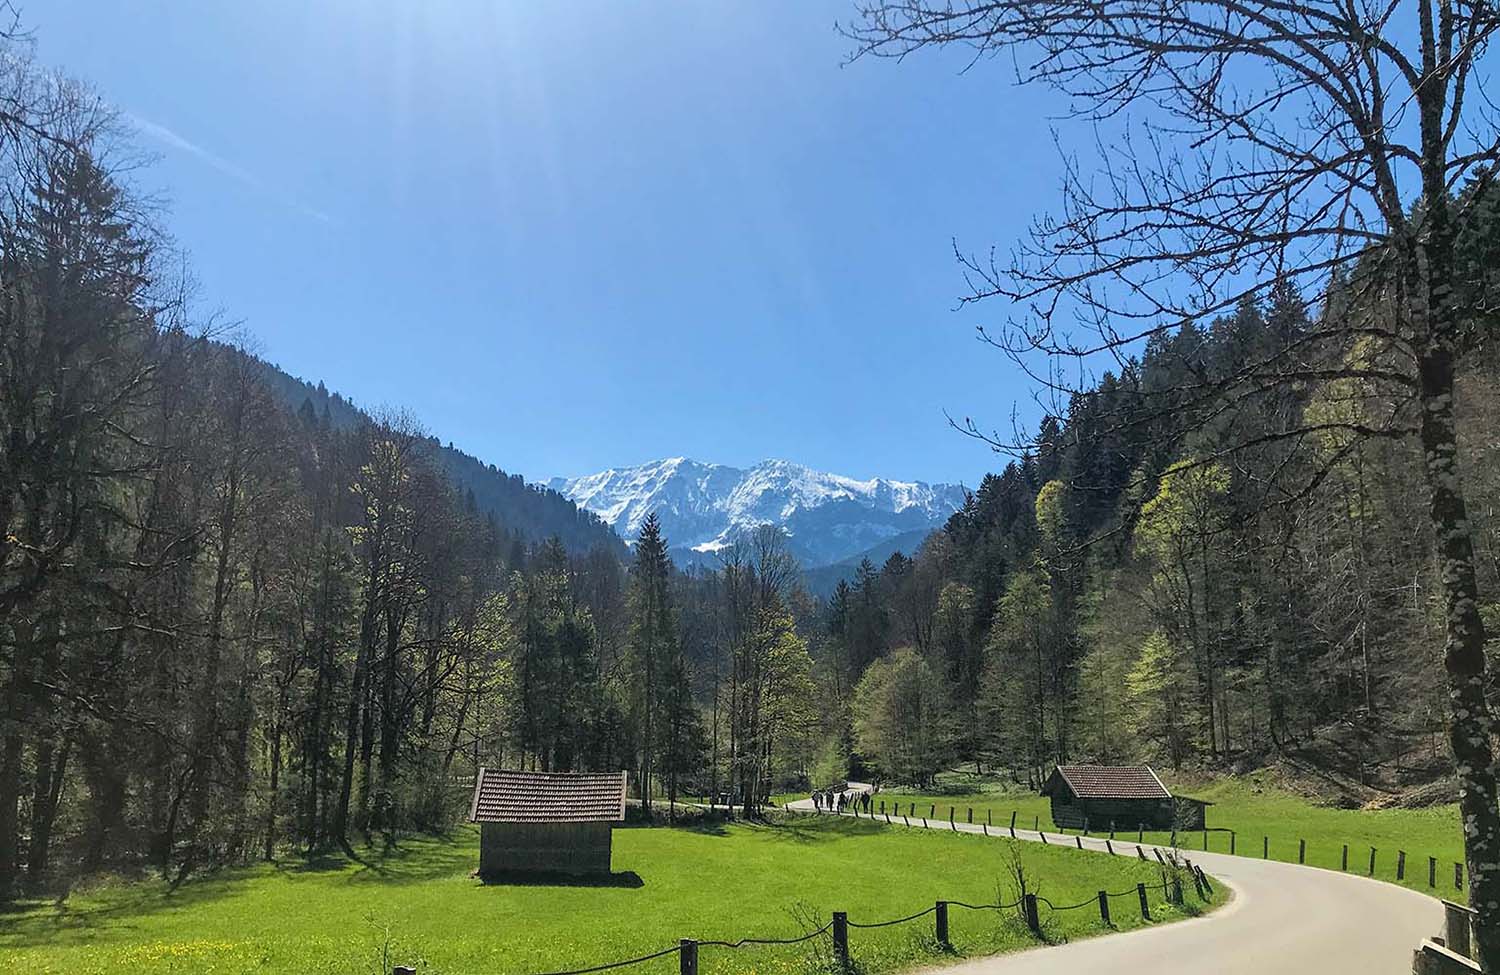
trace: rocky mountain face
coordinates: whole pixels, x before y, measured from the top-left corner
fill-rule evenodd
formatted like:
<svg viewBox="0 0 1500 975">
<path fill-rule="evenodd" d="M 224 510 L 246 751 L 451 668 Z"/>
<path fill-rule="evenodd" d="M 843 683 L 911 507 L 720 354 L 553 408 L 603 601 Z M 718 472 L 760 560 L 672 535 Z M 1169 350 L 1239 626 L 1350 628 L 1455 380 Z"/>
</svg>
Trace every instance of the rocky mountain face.
<svg viewBox="0 0 1500 975">
<path fill-rule="evenodd" d="M 679 457 L 572 478 L 554 478 L 547 485 L 610 525 L 627 541 L 633 540 L 647 515 L 655 511 L 680 565 L 711 562 L 715 553 L 764 523 L 779 525 L 787 532 L 793 552 L 807 569 L 847 560 L 894 537 L 938 528 L 964 501 L 964 489 L 958 485 L 895 481 L 881 478 L 861 480 L 815 470 L 784 460 L 766 460 L 746 470 Z"/>
</svg>

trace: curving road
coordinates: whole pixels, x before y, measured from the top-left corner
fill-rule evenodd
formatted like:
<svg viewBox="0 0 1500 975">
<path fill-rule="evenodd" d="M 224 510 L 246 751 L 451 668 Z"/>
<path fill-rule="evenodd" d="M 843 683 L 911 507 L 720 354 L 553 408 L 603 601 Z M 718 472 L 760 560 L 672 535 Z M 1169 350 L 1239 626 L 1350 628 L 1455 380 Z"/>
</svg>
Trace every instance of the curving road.
<svg viewBox="0 0 1500 975">
<path fill-rule="evenodd" d="M 1443 911 L 1437 899 L 1390 884 L 1317 868 L 1231 855 L 1185 851 L 1190 860 L 1230 887 L 1234 896 L 1228 905 L 1203 917 L 1120 934 L 968 961 L 941 969 L 943 975 L 1077 975 L 1096 972 L 1140 975 L 1410 975 L 1413 950 L 1442 929 Z M 1134 855 L 1135 843 L 1116 840 L 1116 853 Z M 1103 839 L 1083 838 L 1086 848 L 1106 851 Z M 1036 832 L 1016 829 L 1017 839 L 1040 841 Z M 789 805 L 799 811 L 814 812 L 810 799 Z M 982 833 L 982 827 L 959 823 L 958 831 Z M 1007 835 L 1006 828 L 990 828 L 990 836 Z"/>
</svg>

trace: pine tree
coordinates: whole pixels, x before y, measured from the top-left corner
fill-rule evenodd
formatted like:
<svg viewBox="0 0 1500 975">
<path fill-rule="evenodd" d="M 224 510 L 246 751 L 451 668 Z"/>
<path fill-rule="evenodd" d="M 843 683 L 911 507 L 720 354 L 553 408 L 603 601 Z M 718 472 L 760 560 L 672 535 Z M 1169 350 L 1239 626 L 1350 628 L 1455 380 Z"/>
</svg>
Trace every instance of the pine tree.
<svg viewBox="0 0 1500 975">
<path fill-rule="evenodd" d="M 634 563 L 630 574 L 628 658 L 630 714 L 636 742 L 637 785 L 644 809 L 650 813 L 656 767 L 663 734 L 660 720 L 663 701 L 663 686 L 667 669 L 680 654 L 675 614 L 673 610 L 670 583 L 673 569 L 655 512 L 646 517 L 636 544 Z"/>
</svg>

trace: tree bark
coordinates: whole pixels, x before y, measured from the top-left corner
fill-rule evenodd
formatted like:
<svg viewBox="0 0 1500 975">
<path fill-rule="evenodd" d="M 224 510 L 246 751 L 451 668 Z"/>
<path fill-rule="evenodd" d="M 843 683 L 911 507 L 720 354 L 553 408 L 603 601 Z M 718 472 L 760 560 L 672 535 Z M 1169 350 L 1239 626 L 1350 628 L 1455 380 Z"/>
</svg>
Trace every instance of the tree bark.
<svg viewBox="0 0 1500 975">
<path fill-rule="evenodd" d="M 1473 546 L 1459 477 L 1453 409 L 1454 365 L 1451 349 L 1439 339 L 1425 350 L 1420 364 L 1423 410 L 1421 430 L 1433 528 L 1444 597 L 1446 640 L 1444 659 L 1451 705 L 1449 740 L 1458 775 L 1467 867 L 1470 875 L 1469 904 L 1479 914 L 1475 926 L 1477 959 L 1484 970 L 1500 970 L 1500 810 L 1496 801 L 1496 779 L 1491 738 L 1493 722 L 1486 696 L 1485 628 L 1479 610 Z"/>
</svg>

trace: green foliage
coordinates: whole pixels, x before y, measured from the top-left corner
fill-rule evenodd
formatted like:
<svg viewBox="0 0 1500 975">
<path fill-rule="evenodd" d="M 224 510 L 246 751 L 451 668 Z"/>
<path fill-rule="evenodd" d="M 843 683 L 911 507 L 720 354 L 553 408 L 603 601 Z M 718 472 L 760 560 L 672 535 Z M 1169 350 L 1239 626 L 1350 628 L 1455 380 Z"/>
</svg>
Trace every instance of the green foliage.
<svg viewBox="0 0 1500 975">
<path fill-rule="evenodd" d="M 1183 701 L 1182 690 L 1186 669 L 1170 640 L 1158 630 L 1147 637 L 1138 657 L 1125 677 L 1127 729 L 1140 742 L 1149 743 L 1151 757 L 1168 759 L 1175 768 L 1182 764 L 1187 745 L 1182 722 Z"/>
<path fill-rule="evenodd" d="M 954 735 L 947 690 L 940 674 L 916 651 L 902 647 L 871 665 L 854 692 L 859 705 L 854 722 L 856 743 L 860 751 L 884 779 L 900 782 L 926 782 L 947 765 Z"/>
</svg>

